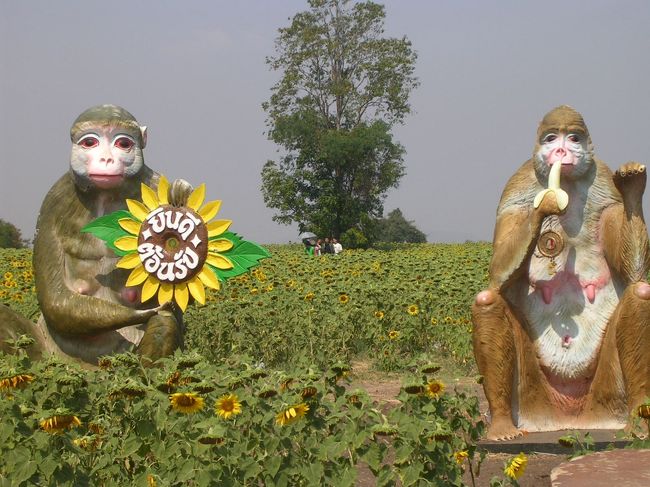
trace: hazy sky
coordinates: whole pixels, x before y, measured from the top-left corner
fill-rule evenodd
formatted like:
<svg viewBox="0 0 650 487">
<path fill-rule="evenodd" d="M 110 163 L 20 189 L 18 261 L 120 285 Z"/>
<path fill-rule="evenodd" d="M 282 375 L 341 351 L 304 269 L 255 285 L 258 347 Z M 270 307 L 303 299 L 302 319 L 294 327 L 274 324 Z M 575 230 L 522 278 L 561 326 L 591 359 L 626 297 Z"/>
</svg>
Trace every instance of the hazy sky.
<svg viewBox="0 0 650 487">
<path fill-rule="evenodd" d="M 69 127 L 78 114 L 90 106 L 107 102 L 122 105 L 150 130 L 145 156 L 147 164 L 170 179 L 182 177 L 194 184 L 207 183 L 207 199 L 223 199 L 220 217 L 234 219 L 232 229 L 248 239 L 263 243 L 297 241 L 297 229 L 272 222 L 273 211 L 265 207 L 260 190 L 260 171 L 266 160 L 277 158 L 277 148 L 265 138 L 265 115 L 261 108 L 277 76 L 265 65 L 265 57 L 273 54 L 277 29 L 289 25 L 289 18 L 308 7 L 305 0 L 61 1 L 0 0 L 0 217 L 17 225 L 26 237 L 32 237 L 40 204 L 51 185 L 67 170 L 70 150 Z M 647 0 L 533 1 L 391 0 L 382 2 L 386 7 L 386 36 L 409 38 L 418 54 L 416 72 L 421 84 L 410 99 L 414 113 L 393 133 L 406 149 L 406 175 L 385 201 L 385 213 L 397 207 L 435 242 L 491 239 L 497 202 L 507 179 L 532 153 L 537 124 L 545 113 L 559 104 L 570 104 L 584 115 L 598 156 L 614 168 L 631 159 L 650 163 L 650 5 Z M 645 194 L 647 216 L 650 196 Z"/>
</svg>

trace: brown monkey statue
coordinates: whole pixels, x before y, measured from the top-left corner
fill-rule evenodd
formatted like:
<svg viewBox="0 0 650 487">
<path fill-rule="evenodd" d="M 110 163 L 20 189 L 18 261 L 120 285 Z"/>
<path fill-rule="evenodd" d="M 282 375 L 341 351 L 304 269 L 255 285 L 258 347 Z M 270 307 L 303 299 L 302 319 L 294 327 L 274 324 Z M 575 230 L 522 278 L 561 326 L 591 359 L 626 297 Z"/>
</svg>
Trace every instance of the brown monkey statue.
<svg viewBox="0 0 650 487">
<path fill-rule="evenodd" d="M 45 198 L 38 218 L 33 260 L 38 301 L 42 314 L 36 325 L 12 313 L 6 306 L 0 306 L 0 340 L 14 337 L 29 330 L 36 339 L 31 351 L 36 356 L 49 353 L 71 357 L 93 365 L 101 355 L 124 351 L 135 345 L 139 353 L 153 360 L 171 353 L 182 345 L 183 335 L 182 315 L 169 303 L 141 304 L 140 289 L 125 287 L 129 270 L 116 268 L 117 257 L 98 237 L 80 231 L 87 224 L 98 217 L 126 207 L 125 199 L 139 199 L 142 183 L 156 189 L 159 175 L 145 165 L 142 151 L 146 144 L 146 127 L 140 127 L 134 117 L 120 106 L 102 105 L 85 110 L 73 123 L 70 133 L 72 144 L 70 170 L 55 183 Z M 187 183 L 179 179 L 171 185 L 169 199 L 172 204 L 182 205 L 193 188 Z M 0 342 L 0 348 L 7 350 L 6 344 Z"/>
<path fill-rule="evenodd" d="M 533 157 L 523 164 L 507 183 L 498 206 L 488 287 L 477 295 L 472 309 L 474 352 L 490 409 L 491 423 L 487 433 L 490 439 L 508 439 L 529 431 L 593 428 L 620 428 L 626 424 L 650 392 L 650 286 L 646 281 L 650 260 L 648 236 L 642 213 L 642 198 L 646 183 L 646 166 L 633 162 L 625 164 L 613 174 L 605 164 L 594 157 L 591 138 L 581 115 L 569 106 L 560 106 L 549 112 L 539 124 Z"/>
</svg>

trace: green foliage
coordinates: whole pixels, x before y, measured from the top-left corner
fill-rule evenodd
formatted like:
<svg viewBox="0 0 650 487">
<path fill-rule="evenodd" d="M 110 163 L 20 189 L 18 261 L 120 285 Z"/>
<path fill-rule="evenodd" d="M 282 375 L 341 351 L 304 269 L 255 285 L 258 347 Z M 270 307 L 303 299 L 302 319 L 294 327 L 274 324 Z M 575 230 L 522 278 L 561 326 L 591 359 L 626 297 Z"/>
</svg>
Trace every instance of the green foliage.
<svg viewBox="0 0 650 487">
<path fill-rule="evenodd" d="M 377 223 L 377 240 L 380 242 L 386 242 L 391 243 L 395 242 L 408 243 L 422 243 L 426 242 L 426 235 L 415 226 L 414 222 L 406 220 L 399 208 L 389 212 L 386 218 L 381 219 Z"/>
<path fill-rule="evenodd" d="M 347 249 L 364 249 L 369 247 L 370 243 L 369 239 L 366 237 L 362 231 L 355 227 L 350 228 L 343 233 L 340 238 L 342 246 Z"/>
<path fill-rule="evenodd" d="M 16 226 L 0 218 L 0 248 L 14 248 L 18 249 L 26 247 L 29 242 L 27 239 L 23 239 L 21 232 Z"/>
<path fill-rule="evenodd" d="M 364 391 L 350 390 L 345 378 L 349 368 L 339 363 L 325 369 L 299 366 L 282 372 L 261 367 L 240 354 L 214 363 L 194 354 L 177 354 L 160 362 L 157 368 L 143 368 L 136 355 L 124 354 L 103 359 L 99 370 L 87 370 L 53 359 L 32 363 L 19 349 L 17 354 L 0 356 L 0 482 L 11 481 L 11 485 L 227 485 L 321 485 L 354 486 L 359 462 L 365 463 L 377 477 L 377 485 L 415 485 L 420 477 L 440 485 L 460 485 L 461 467 L 454 458 L 454 451 L 467 449 L 471 462 L 483 424 L 478 419 L 477 400 L 460 394 L 437 397 L 401 395 L 402 404 L 386 415 L 378 410 Z M 240 404 L 240 412 L 227 418 L 218 415 L 220 399 L 228 396 Z M 195 407 L 184 412 L 172 402 L 172 393 L 191 397 Z"/>
<path fill-rule="evenodd" d="M 267 60 L 271 69 L 282 72 L 281 78 L 273 88 L 270 100 L 263 105 L 268 115 L 269 138 L 285 149 L 286 155 L 278 162 L 268 160 L 262 172 L 262 190 L 265 203 L 279 212 L 273 218 L 283 224 L 297 222 L 301 231 L 309 230 L 318 234 L 338 237 L 348 229 L 360 224 L 362 214 L 377 218 L 383 214 L 383 201 L 389 189 L 395 187 L 404 173 L 403 158 L 404 148 L 392 139 L 391 128 L 396 123 L 401 123 L 410 110 L 408 96 L 417 83 L 413 73 L 416 56 L 407 39 L 387 39 L 381 37 L 385 14 L 383 6 L 371 2 L 353 3 L 348 0 L 310 0 L 310 10 L 295 15 L 290 26 L 282 29 L 276 43 L 276 56 Z"/>
<path fill-rule="evenodd" d="M 206 306 L 190 305 L 185 314 L 186 330 L 185 345 L 213 361 L 238 353 L 244 353 L 271 366 L 284 366 L 303 360 L 325 367 L 333 359 L 349 360 L 363 356 L 373 361 L 376 367 L 385 370 L 399 370 L 423 353 L 454 363 L 469 373 L 475 373 L 471 341 L 470 306 L 475 295 L 486 286 L 491 245 L 486 243 L 460 244 L 405 244 L 392 251 L 366 250 L 346 250 L 340 255 L 308 256 L 301 245 L 270 245 L 272 258 L 262 261 L 258 268 L 228 281 L 219 292 L 206 292 Z M 33 320 L 38 314 L 29 250 L 0 250 L 0 301 Z M 394 340 L 389 337 L 391 331 L 399 334 Z"/>
</svg>

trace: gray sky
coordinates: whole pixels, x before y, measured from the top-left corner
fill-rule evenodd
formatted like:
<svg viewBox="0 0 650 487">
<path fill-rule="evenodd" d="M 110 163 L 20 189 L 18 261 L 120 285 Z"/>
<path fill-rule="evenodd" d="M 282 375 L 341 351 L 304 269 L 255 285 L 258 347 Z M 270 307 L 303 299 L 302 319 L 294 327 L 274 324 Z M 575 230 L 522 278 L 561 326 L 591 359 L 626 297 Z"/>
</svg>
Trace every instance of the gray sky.
<svg viewBox="0 0 650 487">
<path fill-rule="evenodd" d="M 32 237 L 41 202 L 51 185 L 67 170 L 70 149 L 69 128 L 76 116 L 90 106 L 107 102 L 122 105 L 150 130 L 145 156 L 147 164 L 170 179 L 182 177 L 195 184 L 206 182 L 208 199 L 223 199 L 220 217 L 234 219 L 232 229 L 248 239 L 263 243 L 297 241 L 296 228 L 276 224 L 262 201 L 260 171 L 266 160 L 277 158 L 277 148 L 265 138 L 265 115 L 261 108 L 277 76 L 265 65 L 265 57 L 272 54 L 278 28 L 289 25 L 289 18 L 308 7 L 304 0 L 62 1 L 0 0 L 0 217 L 17 225 L 26 237 Z M 382 2 L 386 7 L 386 35 L 409 38 L 418 54 L 416 73 L 422 85 L 411 95 L 413 113 L 393 134 L 406 147 L 406 175 L 385 201 L 385 213 L 397 207 L 435 242 L 491 239 L 497 202 L 507 179 L 532 153 L 537 124 L 545 113 L 559 104 L 570 104 L 584 115 L 598 156 L 614 168 L 630 159 L 650 163 L 650 7 L 648 0 L 535 1 L 443 0 L 391 0 Z M 650 215 L 647 193 L 644 212 Z"/>
</svg>

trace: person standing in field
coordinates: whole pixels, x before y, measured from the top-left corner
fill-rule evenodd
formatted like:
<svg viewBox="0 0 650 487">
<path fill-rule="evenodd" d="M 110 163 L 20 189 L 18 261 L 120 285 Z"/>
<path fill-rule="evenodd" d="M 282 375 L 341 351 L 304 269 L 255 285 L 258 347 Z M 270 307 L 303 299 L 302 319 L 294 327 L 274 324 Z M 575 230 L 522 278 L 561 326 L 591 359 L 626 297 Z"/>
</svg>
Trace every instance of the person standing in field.
<svg viewBox="0 0 650 487">
<path fill-rule="evenodd" d="M 324 241 L 324 245 L 322 250 L 324 254 L 334 254 L 333 246 L 328 237 L 325 237 Z"/>
<path fill-rule="evenodd" d="M 337 255 L 342 252 L 343 248 L 342 249 L 342 244 L 335 238 L 332 239 L 332 244 L 333 252 L 336 256 Z"/>
</svg>

